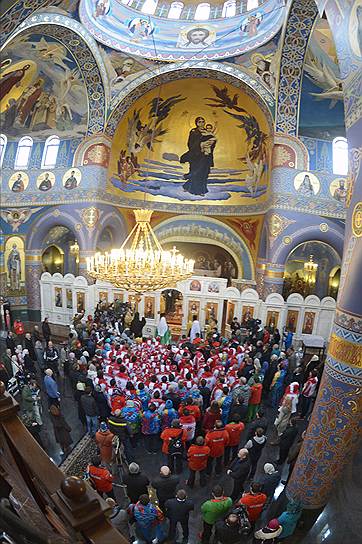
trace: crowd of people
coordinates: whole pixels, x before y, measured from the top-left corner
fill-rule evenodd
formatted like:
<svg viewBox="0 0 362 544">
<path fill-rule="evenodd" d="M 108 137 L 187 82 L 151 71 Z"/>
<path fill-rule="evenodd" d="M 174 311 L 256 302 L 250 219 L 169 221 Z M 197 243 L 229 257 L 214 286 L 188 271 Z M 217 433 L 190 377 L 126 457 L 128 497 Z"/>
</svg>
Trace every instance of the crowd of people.
<svg viewBox="0 0 362 544">
<path fill-rule="evenodd" d="M 195 507 L 191 490 L 197 485 L 204 487 L 207 481 L 214 483 L 210 499 L 203 503 L 199 514 L 203 522 L 200 540 L 205 544 L 213 537 L 216 543 L 263 542 L 285 542 L 295 529 L 302 511 L 300 504 L 290 501 L 282 514 L 269 520 L 266 513 L 281 479 L 284 464 L 288 462 L 290 475 L 303 441 L 298 420 L 308 420 L 316 395 L 324 364 L 315 355 L 307 362 L 293 349 L 288 332 L 281 339 L 278 331 L 262 326 L 259 320 L 250 319 L 244 328 L 234 318 L 231 338 L 223 338 L 215 326 L 204 339 L 201 332 L 172 341 L 165 318 L 161 316 L 163 337 L 143 338 L 141 334 L 144 323 L 136 312 L 128 329 L 124 321 L 125 312 L 119 314 L 104 308 L 98 308 L 94 316 L 76 315 L 67 345 L 59 348 L 52 344 L 50 327 L 46 319 L 42 325 L 42 339 L 38 327 L 16 340 L 10 331 L 6 340 L 7 350 L 1 361 L 1 377 L 7 384 L 14 375 L 21 384 L 22 406 L 25 423 L 41 445 L 42 410 L 48 409 L 56 440 L 65 456 L 71 450 L 72 438 L 58 385 L 60 367 L 69 376 L 80 422 L 97 445 L 99 453 L 90 460 L 86 475 L 95 489 L 106 498 L 112 510 L 111 521 L 128 539 L 140 542 L 176 542 L 177 531 L 182 530 L 183 544 L 189 541 L 189 516 Z M 160 475 L 151 481 L 136 459 L 136 449 L 142 443 L 148 455 L 160 458 Z M 279 448 L 279 461 L 258 463 L 267 443 Z M 124 489 L 129 500 L 128 508 L 117 504 L 116 485 Z M 220 483 L 220 474 L 230 479 L 232 490 L 228 497 Z M 46 394 L 47 407 L 41 401 L 41 389 Z M 187 466 L 187 480 L 181 480 L 181 474 Z"/>
</svg>

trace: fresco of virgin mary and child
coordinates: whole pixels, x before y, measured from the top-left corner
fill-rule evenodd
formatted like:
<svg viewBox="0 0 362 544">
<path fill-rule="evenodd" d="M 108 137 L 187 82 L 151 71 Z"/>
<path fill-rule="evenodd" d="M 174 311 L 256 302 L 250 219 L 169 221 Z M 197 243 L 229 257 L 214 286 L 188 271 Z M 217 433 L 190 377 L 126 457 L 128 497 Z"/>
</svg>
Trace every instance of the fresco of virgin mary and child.
<svg viewBox="0 0 362 544">
<path fill-rule="evenodd" d="M 188 180 L 183 184 L 183 191 L 196 195 L 204 196 L 208 191 L 207 184 L 210 170 L 214 165 L 214 151 L 217 141 L 215 134 L 215 127 L 210 124 L 206 124 L 204 117 L 197 117 L 195 120 L 195 127 L 191 129 L 188 139 L 188 151 L 180 157 L 180 163 L 189 163 L 189 172 L 184 175 L 184 179 Z"/>
</svg>

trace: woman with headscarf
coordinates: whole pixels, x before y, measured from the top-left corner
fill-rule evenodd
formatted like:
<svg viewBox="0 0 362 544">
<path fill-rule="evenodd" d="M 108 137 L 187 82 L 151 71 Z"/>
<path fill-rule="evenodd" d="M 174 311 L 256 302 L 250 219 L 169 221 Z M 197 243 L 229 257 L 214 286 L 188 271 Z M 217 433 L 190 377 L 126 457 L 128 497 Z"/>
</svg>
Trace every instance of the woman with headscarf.
<svg viewBox="0 0 362 544">
<path fill-rule="evenodd" d="M 298 521 L 301 516 L 302 512 L 302 508 L 300 503 L 292 500 L 288 504 L 286 509 L 278 518 L 278 520 L 283 529 L 279 536 L 280 540 L 287 538 L 293 534 L 296 528 Z"/>
<path fill-rule="evenodd" d="M 161 340 L 161 344 L 166 345 L 170 344 L 171 337 L 171 333 L 166 320 L 165 314 L 161 314 L 159 323 L 157 327 L 157 335 Z"/>
<path fill-rule="evenodd" d="M 277 432 L 279 438 L 286 429 L 290 420 L 292 413 L 292 400 L 289 396 L 285 396 L 282 400 L 281 406 L 280 406 L 278 414 L 274 422 Z"/>
</svg>

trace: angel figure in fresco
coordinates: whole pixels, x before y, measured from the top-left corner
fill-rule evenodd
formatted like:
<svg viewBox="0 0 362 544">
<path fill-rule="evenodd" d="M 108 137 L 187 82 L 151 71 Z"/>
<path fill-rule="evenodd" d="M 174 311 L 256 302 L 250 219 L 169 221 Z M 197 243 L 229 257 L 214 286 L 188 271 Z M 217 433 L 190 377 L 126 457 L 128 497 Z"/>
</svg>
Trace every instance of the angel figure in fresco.
<svg viewBox="0 0 362 544">
<path fill-rule="evenodd" d="M 331 101 L 329 107 L 330 109 L 334 107 L 339 100 L 343 100 L 342 80 L 338 77 L 331 67 L 330 67 L 324 62 L 319 59 L 308 49 L 306 55 L 304 67 L 305 72 L 312 82 L 323 90 L 319 93 L 308 93 L 318 100 L 328 99 Z"/>
<path fill-rule="evenodd" d="M 252 162 L 248 153 L 246 155 L 246 163 L 248 167 L 249 171 L 246 177 L 246 183 L 249 191 L 252 196 L 255 196 L 257 188 L 264 170 L 264 165 L 262 160 L 257 160 L 259 161 Z"/>
<path fill-rule="evenodd" d="M 165 99 L 161 97 L 157 97 L 151 100 L 149 104 L 149 109 L 146 123 L 141 118 L 141 109 L 133 111 L 133 115 L 128 120 L 128 131 L 127 135 L 128 147 L 130 153 L 138 153 L 146 147 L 153 152 L 153 144 L 162 141 L 157 138 L 166 134 L 167 130 L 163 128 L 162 121 L 166 119 L 170 113 L 172 108 L 178 103 L 184 100 L 179 94 Z"/>
</svg>

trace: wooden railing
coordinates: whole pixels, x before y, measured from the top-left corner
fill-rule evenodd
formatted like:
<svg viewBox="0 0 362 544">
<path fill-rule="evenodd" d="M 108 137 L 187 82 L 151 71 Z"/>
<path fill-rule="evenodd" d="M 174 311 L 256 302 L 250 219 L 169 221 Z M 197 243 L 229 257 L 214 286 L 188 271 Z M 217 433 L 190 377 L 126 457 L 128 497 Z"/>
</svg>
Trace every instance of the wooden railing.
<svg viewBox="0 0 362 544">
<path fill-rule="evenodd" d="M 106 502 L 84 481 L 76 477 L 65 477 L 64 473 L 54 464 L 28 431 L 18 416 L 19 407 L 16 401 L 6 392 L 4 384 L 0 381 L 0 478 L 3 488 L 9 490 L 10 501 L 17 515 L 8 510 L 4 502 L 0 507 L 0 520 L 4 519 L 4 525 L 18 521 L 19 534 L 33 534 L 33 542 L 57 544 L 93 543 L 98 544 L 127 544 L 127 540 L 111 525 L 107 518 L 110 510 Z"/>
</svg>

